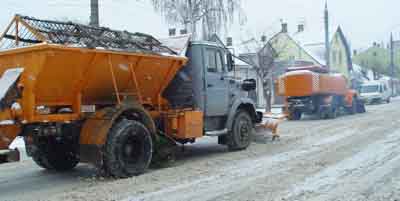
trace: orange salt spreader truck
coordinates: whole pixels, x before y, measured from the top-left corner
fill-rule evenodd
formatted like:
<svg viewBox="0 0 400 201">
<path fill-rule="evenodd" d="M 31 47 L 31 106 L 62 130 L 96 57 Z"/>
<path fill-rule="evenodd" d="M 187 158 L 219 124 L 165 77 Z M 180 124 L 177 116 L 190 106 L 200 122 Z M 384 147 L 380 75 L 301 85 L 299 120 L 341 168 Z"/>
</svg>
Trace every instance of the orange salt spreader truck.
<svg viewBox="0 0 400 201">
<path fill-rule="evenodd" d="M 189 37 L 175 38 L 161 42 L 146 34 L 117 31 L 67 22 L 51 21 L 16 15 L 0 38 L 0 121 L 0 149 L 6 149 L 16 136 L 22 136 L 29 156 L 41 167 L 60 171 L 72 169 L 80 162 L 95 164 L 113 177 L 127 177 L 143 173 L 151 162 L 172 158 L 176 143 L 193 143 L 199 138 L 206 136 L 218 136 L 218 143 L 226 146 L 231 150 L 244 150 L 250 145 L 255 125 L 262 122 L 262 114 L 256 111 L 255 103 L 248 96 L 248 92 L 256 89 L 255 79 L 243 80 L 228 76 L 234 67 L 232 56 L 222 45 L 212 42 L 190 42 Z M 277 124 L 270 127 L 275 131 Z"/>
<path fill-rule="evenodd" d="M 304 67 L 294 67 L 288 68 L 288 72 L 278 78 L 277 90 L 279 95 L 285 97 L 285 110 L 290 120 L 300 120 L 303 114 L 313 115 L 317 115 L 319 119 L 336 118 L 339 113 L 343 111 L 352 114 L 361 113 L 365 112 L 364 102 L 360 99 L 357 91 L 349 88 L 346 79 L 343 75 L 330 73 L 324 67 L 312 66 L 306 66 Z"/>
</svg>

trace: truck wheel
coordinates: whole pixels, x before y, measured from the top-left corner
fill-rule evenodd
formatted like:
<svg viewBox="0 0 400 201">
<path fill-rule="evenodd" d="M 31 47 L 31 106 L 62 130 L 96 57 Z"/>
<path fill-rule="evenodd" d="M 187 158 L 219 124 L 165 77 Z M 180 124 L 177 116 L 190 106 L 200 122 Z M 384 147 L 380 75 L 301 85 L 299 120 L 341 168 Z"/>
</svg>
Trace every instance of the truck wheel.
<svg viewBox="0 0 400 201">
<path fill-rule="evenodd" d="M 140 122 L 132 120 L 122 119 L 115 124 L 110 130 L 105 146 L 103 164 L 106 172 L 111 176 L 119 178 L 125 178 L 139 175 L 145 172 L 149 166 L 152 158 L 153 148 L 152 140 L 150 131 Z"/>
<path fill-rule="evenodd" d="M 348 109 L 349 114 L 352 115 L 356 114 L 357 112 L 357 102 L 358 102 L 356 97 L 354 97 L 352 102 L 352 106 L 349 108 Z"/>
<path fill-rule="evenodd" d="M 328 118 L 331 119 L 335 119 L 337 116 L 337 112 L 338 112 L 336 107 L 331 107 L 328 113 Z"/>
<path fill-rule="evenodd" d="M 289 120 L 293 120 L 296 121 L 301 119 L 302 115 L 303 114 L 299 111 L 296 110 L 292 112 L 289 117 Z"/>
<path fill-rule="evenodd" d="M 320 106 L 320 107 L 317 113 L 318 117 L 320 120 L 324 120 L 327 119 L 328 115 L 328 112 L 326 108 Z"/>
<path fill-rule="evenodd" d="M 228 146 L 229 150 L 233 151 L 246 149 L 249 145 L 250 145 L 254 129 L 253 126 L 252 120 L 248 113 L 249 112 L 247 112 L 243 110 L 239 110 L 236 114 L 234 120 L 231 130 L 231 131 L 228 135 L 228 141 L 229 139 Z"/>
<path fill-rule="evenodd" d="M 59 171 L 67 171 L 73 169 L 79 163 L 78 150 L 74 148 L 73 143 L 69 142 L 65 140 L 58 140 L 54 137 L 41 137 L 44 138 L 39 140 L 33 144 L 27 145 L 27 149 L 30 149 L 30 154 L 35 163 L 39 166 L 45 169 Z"/>
<path fill-rule="evenodd" d="M 364 102 L 359 100 L 358 102 L 357 100 L 357 113 L 365 113 L 366 112 L 365 103 Z"/>
</svg>

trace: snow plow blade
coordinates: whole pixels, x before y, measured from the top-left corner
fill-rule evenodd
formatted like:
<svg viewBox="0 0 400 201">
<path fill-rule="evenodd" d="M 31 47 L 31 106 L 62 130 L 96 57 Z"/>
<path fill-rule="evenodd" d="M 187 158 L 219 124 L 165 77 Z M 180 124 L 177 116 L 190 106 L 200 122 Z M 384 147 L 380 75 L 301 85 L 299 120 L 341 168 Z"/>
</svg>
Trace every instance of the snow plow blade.
<svg viewBox="0 0 400 201">
<path fill-rule="evenodd" d="M 280 123 L 283 120 L 279 119 L 269 118 L 264 118 L 262 123 L 256 125 L 255 129 L 257 134 L 255 141 L 260 141 L 261 138 L 263 142 L 264 141 L 266 140 L 264 139 L 270 137 L 270 133 L 272 136 L 272 140 L 275 140 L 280 138 L 280 136 L 278 132 L 278 127 Z"/>
</svg>

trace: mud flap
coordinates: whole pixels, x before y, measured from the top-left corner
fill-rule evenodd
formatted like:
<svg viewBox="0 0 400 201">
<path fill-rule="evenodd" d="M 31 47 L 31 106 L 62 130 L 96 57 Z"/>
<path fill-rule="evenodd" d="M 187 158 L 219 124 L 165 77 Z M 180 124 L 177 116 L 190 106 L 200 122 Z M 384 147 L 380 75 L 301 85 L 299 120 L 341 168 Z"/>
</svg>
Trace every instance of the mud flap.
<svg viewBox="0 0 400 201">
<path fill-rule="evenodd" d="M 152 160 L 151 165 L 151 167 L 160 168 L 169 166 L 171 163 L 175 161 L 176 157 L 176 153 L 178 149 L 178 147 L 175 141 L 161 132 L 159 132 L 159 138 L 157 138 L 154 142 L 154 151 Z"/>
</svg>

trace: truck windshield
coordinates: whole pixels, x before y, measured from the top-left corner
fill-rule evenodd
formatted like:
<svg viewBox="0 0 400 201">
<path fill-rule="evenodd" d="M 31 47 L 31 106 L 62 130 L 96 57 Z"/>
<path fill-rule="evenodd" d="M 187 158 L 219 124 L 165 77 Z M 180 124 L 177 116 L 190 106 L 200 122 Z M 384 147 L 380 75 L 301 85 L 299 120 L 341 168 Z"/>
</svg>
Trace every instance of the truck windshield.
<svg viewBox="0 0 400 201">
<path fill-rule="evenodd" d="M 361 91 L 361 93 L 371 93 L 380 91 L 377 89 L 379 89 L 378 85 L 371 85 L 367 86 L 362 86 Z"/>
</svg>

